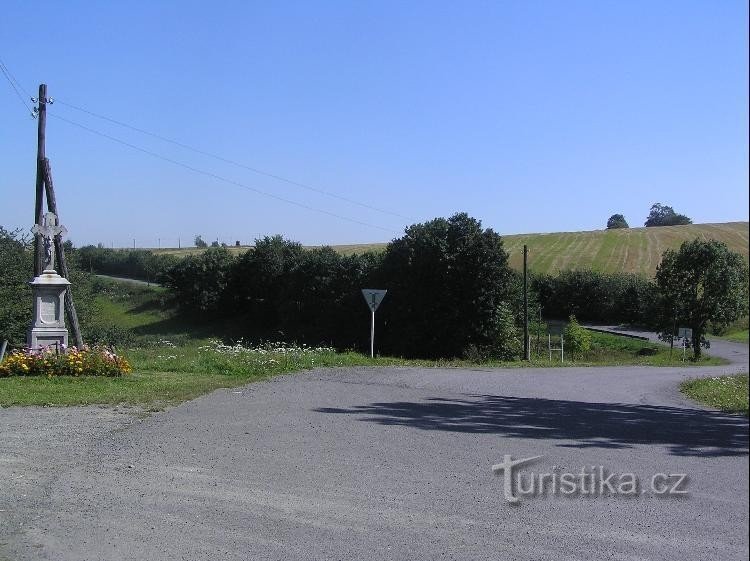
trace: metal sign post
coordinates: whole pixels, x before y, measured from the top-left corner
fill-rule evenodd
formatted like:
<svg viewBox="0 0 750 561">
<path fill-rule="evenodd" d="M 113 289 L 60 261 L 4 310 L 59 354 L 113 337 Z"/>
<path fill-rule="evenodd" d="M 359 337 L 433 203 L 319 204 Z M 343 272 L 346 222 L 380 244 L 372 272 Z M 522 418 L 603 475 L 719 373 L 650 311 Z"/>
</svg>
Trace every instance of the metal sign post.
<svg viewBox="0 0 750 561">
<path fill-rule="evenodd" d="M 690 328 L 680 327 L 678 330 L 678 337 L 682 339 L 683 355 L 683 362 L 685 361 L 686 355 L 686 350 L 689 345 L 692 339 L 692 329 Z"/>
<path fill-rule="evenodd" d="M 371 358 L 374 358 L 374 342 L 375 320 L 375 311 L 379 306 L 388 290 L 378 289 L 362 289 L 362 293 L 368 306 L 371 311 Z"/>
</svg>

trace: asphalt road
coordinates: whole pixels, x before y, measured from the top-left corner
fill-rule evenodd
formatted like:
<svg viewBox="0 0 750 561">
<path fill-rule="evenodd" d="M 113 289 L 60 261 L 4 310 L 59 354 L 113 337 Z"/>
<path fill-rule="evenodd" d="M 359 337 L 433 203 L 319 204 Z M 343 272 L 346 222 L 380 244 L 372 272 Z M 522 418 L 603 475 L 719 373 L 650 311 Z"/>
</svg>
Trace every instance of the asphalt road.
<svg viewBox="0 0 750 561">
<path fill-rule="evenodd" d="M 743 359 L 730 366 L 694 369 L 633 367 L 611 368 L 430 370 L 409 368 L 320 370 L 282 377 L 238 389 L 219 391 L 142 420 L 118 411 L 93 408 L 67 409 L 62 422 L 52 410 L 0 409 L 2 436 L 17 434 L 14 446 L 0 452 L 0 480 L 14 483 L 0 491 L 0 508 L 8 516 L 0 528 L 0 543 L 9 559 L 92 560 L 136 559 L 277 560 L 594 559 L 672 559 L 677 560 L 748 559 L 748 419 L 707 410 L 685 400 L 676 388 L 684 378 L 747 370 L 747 347 Z M 546 472 L 574 473 L 600 466 L 609 474 L 634 474 L 641 483 L 637 494 L 522 496 L 514 506 L 504 498 L 504 479 L 491 471 L 507 454 L 514 459 L 543 456 L 519 471 L 529 477 Z M 687 474 L 686 495 L 661 496 L 651 491 L 651 477 L 656 474 Z M 16 479 L 20 474 L 34 480 L 24 486 Z"/>
</svg>

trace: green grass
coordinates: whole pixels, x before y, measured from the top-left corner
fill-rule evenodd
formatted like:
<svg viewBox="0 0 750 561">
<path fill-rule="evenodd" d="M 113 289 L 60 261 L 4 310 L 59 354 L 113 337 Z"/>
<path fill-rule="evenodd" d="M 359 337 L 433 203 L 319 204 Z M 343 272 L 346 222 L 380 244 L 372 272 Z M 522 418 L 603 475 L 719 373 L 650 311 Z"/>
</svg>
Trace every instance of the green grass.
<svg viewBox="0 0 750 561">
<path fill-rule="evenodd" d="M 575 357 L 568 355 L 564 364 L 560 364 L 558 355 L 550 362 L 547 355 L 537 356 L 530 362 L 500 362 L 492 361 L 477 363 L 459 359 L 434 361 L 384 357 L 371 358 L 355 352 L 338 353 L 331 350 L 279 352 L 248 352 L 228 353 L 215 351 L 216 345 L 207 341 L 194 340 L 187 344 L 174 346 L 163 339 L 160 344 L 123 351 L 133 367 L 133 374 L 119 378 L 90 377 L 22 378 L 0 378 L 0 406 L 23 405 L 51 405 L 114 404 L 119 403 L 138 404 L 157 409 L 191 399 L 220 388 L 231 388 L 284 373 L 298 372 L 317 367 L 397 366 L 485 368 L 492 367 L 517 368 L 536 367 L 625 365 L 633 364 L 659 366 L 721 364 L 719 359 L 705 358 L 699 363 L 681 362 L 677 352 L 670 362 L 668 349 L 658 348 L 653 356 L 638 355 L 642 349 L 653 347 L 640 341 L 610 335 L 594 333 L 592 339 L 592 350 L 583 356 Z"/>
<path fill-rule="evenodd" d="M 529 268 L 538 273 L 556 273 L 561 270 L 576 269 L 589 269 L 605 272 L 630 272 L 652 277 L 665 249 L 677 249 L 682 242 L 697 238 L 721 240 L 732 250 L 748 258 L 749 222 L 730 222 L 728 223 L 706 224 L 648 228 L 643 227 L 613 230 L 598 230 L 594 231 L 503 235 L 504 244 L 510 255 L 510 265 L 519 271 L 522 267 L 522 249 L 524 244 L 529 245 Z M 331 247 L 343 254 L 359 253 L 384 250 L 386 243 L 373 243 L 369 244 L 337 245 Z M 204 250 L 194 248 L 152 250 L 157 253 L 168 253 L 174 255 L 191 255 Z M 238 248 L 229 247 L 229 252 L 238 253 L 247 251 L 249 245 Z"/>
<path fill-rule="evenodd" d="M 748 396 L 749 390 L 748 373 L 735 375 L 688 380 L 680 386 L 681 391 L 691 398 L 704 404 L 723 411 L 748 415 Z"/>
<path fill-rule="evenodd" d="M 220 388 L 230 388 L 289 372 L 294 372 L 319 366 L 373 366 L 402 365 L 406 362 L 393 359 L 371 359 L 355 353 L 315 353 L 296 360 L 290 358 L 266 365 L 204 353 L 201 357 L 195 345 L 183 347 L 156 347 L 125 352 L 134 367 L 133 374 L 117 378 L 93 377 L 17 377 L 0 379 L 0 406 L 25 405 L 60 406 L 91 404 L 113 404 L 122 403 L 143 405 L 156 409 L 194 398 Z M 177 359 L 167 359 L 174 355 Z"/>
<path fill-rule="evenodd" d="M 718 338 L 734 342 L 748 344 L 750 341 L 749 332 L 746 328 L 745 330 L 735 331 L 731 331 L 726 333 L 719 336 L 715 335 L 709 335 L 709 339 L 712 338 Z"/>
<path fill-rule="evenodd" d="M 721 334 L 709 334 L 708 338 L 717 338 L 735 342 L 748 344 L 749 340 L 748 334 L 749 320 L 748 315 L 733 322 L 718 332 Z"/>
</svg>

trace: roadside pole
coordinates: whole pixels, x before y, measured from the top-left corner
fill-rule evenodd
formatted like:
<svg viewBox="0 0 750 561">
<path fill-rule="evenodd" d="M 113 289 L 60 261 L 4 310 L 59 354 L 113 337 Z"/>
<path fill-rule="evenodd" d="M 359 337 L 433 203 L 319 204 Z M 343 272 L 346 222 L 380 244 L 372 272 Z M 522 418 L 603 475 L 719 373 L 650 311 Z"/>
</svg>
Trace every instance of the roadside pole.
<svg viewBox="0 0 750 561">
<path fill-rule="evenodd" d="M 525 243 L 523 249 L 523 295 L 524 337 L 523 341 L 524 353 L 524 361 L 530 361 L 530 344 L 529 329 L 528 306 L 528 292 L 527 271 L 528 247 Z"/>
<path fill-rule="evenodd" d="M 374 358 L 374 345 L 375 323 L 375 312 L 379 306 L 387 292 L 385 289 L 362 289 L 361 291 L 366 302 L 371 311 L 371 346 L 370 344 L 371 352 L 371 358 Z"/>
</svg>

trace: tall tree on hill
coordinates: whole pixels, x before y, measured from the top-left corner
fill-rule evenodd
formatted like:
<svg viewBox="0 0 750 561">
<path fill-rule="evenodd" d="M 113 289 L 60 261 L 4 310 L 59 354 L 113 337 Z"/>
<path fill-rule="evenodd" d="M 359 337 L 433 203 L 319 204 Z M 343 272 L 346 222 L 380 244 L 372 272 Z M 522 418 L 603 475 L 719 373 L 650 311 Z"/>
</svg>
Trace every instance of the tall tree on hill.
<svg viewBox="0 0 750 561">
<path fill-rule="evenodd" d="M 701 346 L 705 344 L 704 336 L 709 322 L 723 327 L 748 313 L 748 266 L 742 256 L 729 250 L 725 244 L 714 240 L 705 241 L 697 239 L 682 244 L 678 251 L 666 250 L 656 273 L 656 282 L 663 299 L 665 315 L 662 322 L 671 334 L 674 323 L 692 328 L 692 346 L 696 360 L 701 357 Z"/>
<path fill-rule="evenodd" d="M 676 213 L 671 206 L 663 205 L 660 203 L 656 203 L 651 206 L 650 212 L 645 222 L 645 227 L 671 226 L 678 225 L 685 225 L 693 223 L 691 219 L 684 215 Z"/>
<path fill-rule="evenodd" d="M 607 220 L 607 229 L 613 229 L 630 228 L 625 218 L 622 214 L 614 214 Z"/>
</svg>

